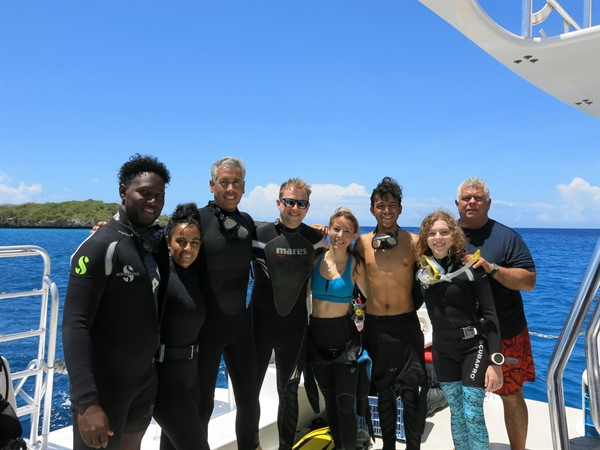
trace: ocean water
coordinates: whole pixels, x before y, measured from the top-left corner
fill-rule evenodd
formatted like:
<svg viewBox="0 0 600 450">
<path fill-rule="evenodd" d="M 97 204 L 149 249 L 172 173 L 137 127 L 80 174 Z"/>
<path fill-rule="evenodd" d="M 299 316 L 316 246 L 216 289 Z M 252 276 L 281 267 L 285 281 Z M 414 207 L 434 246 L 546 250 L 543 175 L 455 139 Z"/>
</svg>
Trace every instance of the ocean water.
<svg viewBox="0 0 600 450">
<path fill-rule="evenodd" d="M 536 287 L 532 292 L 523 292 L 526 312 L 529 325 L 537 375 L 536 383 L 527 383 L 524 392 L 527 398 L 546 401 L 547 397 L 546 381 L 547 366 L 555 345 L 600 235 L 600 230 L 578 229 L 520 229 L 519 231 L 528 245 L 535 260 L 538 274 Z M 45 249 L 51 257 L 51 278 L 56 282 L 60 296 L 59 333 L 56 358 L 63 359 L 62 342 L 60 331 L 64 297 L 68 280 L 69 258 L 78 246 L 89 234 L 89 230 L 41 229 L 0 229 L 0 245 L 36 245 Z M 27 290 L 40 286 L 43 266 L 40 258 L 0 258 L 0 292 L 11 292 Z M 33 297 L 19 300 L 13 299 L 0 302 L 0 334 L 35 328 L 39 315 L 39 299 Z M 581 376 L 585 367 L 584 354 L 584 338 L 580 335 L 566 368 L 564 380 L 565 399 L 567 406 L 581 408 Z M 37 341 L 28 340 L 16 342 L 0 343 L 0 353 L 8 359 L 13 371 L 23 370 L 36 355 Z M 68 399 L 68 380 L 66 375 L 56 375 L 54 384 L 53 405 L 53 429 L 70 424 L 70 413 Z M 225 371 L 223 367 L 218 379 L 220 386 L 226 385 Z M 370 232 L 373 228 L 362 228 L 361 232 Z M 415 228 L 407 228 L 415 233 Z"/>
</svg>

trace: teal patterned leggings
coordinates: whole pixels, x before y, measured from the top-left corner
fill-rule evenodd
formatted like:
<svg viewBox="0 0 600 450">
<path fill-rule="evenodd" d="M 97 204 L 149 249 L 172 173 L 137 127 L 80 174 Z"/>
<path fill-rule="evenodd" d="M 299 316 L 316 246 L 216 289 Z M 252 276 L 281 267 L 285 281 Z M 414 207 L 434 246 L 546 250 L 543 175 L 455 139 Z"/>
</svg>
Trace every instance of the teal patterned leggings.
<svg viewBox="0 0 600 450">
<path fill-rule="evenodd" d="M 440 386 L 448 402 L 451 412 L 451 426 L 453 441 L 456 450 L 485 450 L 489 449 L 489 438 L 484 418 L 483 405 L 485 394 L 484 388 L 480 388 L 464 386 L 459 382 L 440 382 Z"/>
</svg>

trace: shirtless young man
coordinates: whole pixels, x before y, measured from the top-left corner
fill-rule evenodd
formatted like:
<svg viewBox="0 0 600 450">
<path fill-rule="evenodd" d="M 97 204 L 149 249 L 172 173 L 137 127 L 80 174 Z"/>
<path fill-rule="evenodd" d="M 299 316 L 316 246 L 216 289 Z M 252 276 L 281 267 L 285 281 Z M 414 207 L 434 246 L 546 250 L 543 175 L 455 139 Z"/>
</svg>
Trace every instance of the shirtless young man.
<svg viewBox="0 0 600 450">
<path fill-rule="evenodd" d="M 400 394 L 404 407 L 404 421 L 407 449 L 419 449 L 426 416 L 427 380 L 423 352 L 424 340 L 415 308 L 413 297 L 413 282 L 415 278 L 415 258 L 414 247 L 418 236 L 401 229 L 397 224 L 397 220 L 402 211 L 402 189 L 395 180 L 385 176 L 372 192 L 370 210 L 378 222 L 374 232 L 361 235 L 356 242 L 355 250 L 365 263 L 358 273 L 358 285 L 367 298 L 365 329 L 365 343 L 373 362 L 372 378 L 378 393 L 378 405 L 384 450 L 395 450 L 397 413 L 396 398 Z"/>
</svg>

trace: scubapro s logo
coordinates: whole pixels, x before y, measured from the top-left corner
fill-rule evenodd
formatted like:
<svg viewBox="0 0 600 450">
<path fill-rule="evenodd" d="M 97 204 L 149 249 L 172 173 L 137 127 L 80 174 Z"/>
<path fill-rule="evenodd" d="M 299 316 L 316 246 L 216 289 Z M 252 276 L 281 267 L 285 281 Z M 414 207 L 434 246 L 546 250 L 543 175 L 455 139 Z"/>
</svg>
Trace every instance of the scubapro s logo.
<svg viewBox="0 0 600 450">
<path fill-rule="evenodd" d="M 75 268 L 75 273 L 79 275 L 83 275 L 87 272 L 87 268 L 86 264 L 89 263 L 89 258 L 86 256 L 81 256 L 78 260 L 78 267 Z"/>
<path fill-rule="evenodd" d="M 135 270 L 131 265 L 124 265 L 122 271 L 117 273 L 116 274 L 117 277 L 122 278 L 123 281 L 127 283 L 134 281 L 135 277 L 140 276 L 140 273 L 136 271 Z"/>
<path fill-rule="evenodd" d="M 124 273 L 123 280 L 126 282 L 132 282 L 136 274 L 131 266 L 127 265 L 123 267 L 123 275 Z"/>
</svg>

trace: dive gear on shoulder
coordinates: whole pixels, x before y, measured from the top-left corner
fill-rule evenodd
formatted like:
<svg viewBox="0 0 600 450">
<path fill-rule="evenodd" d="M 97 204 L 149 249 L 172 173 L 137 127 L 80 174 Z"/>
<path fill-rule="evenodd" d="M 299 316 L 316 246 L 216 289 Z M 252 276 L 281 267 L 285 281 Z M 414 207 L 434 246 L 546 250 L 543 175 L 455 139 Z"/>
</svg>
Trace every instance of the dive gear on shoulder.
<svg viewBox="0 0 600 450">
<path fill-rule="evenodd" d="M 423 255 L 420 259 L 419 264 L 421 268 L 417 272 L 417 278 L 422 284 L 429 285 L 445 281 L 450 283 L 453 279 L 465 272 L 470 281 L 474 279 L 473 275 L 469 269 L 480 258 L 480 252 L 478 249 L 471 257 L 469 261 L 458 269 L 447 274 L 441 265 L 434 258 Z"/>
</svg>

